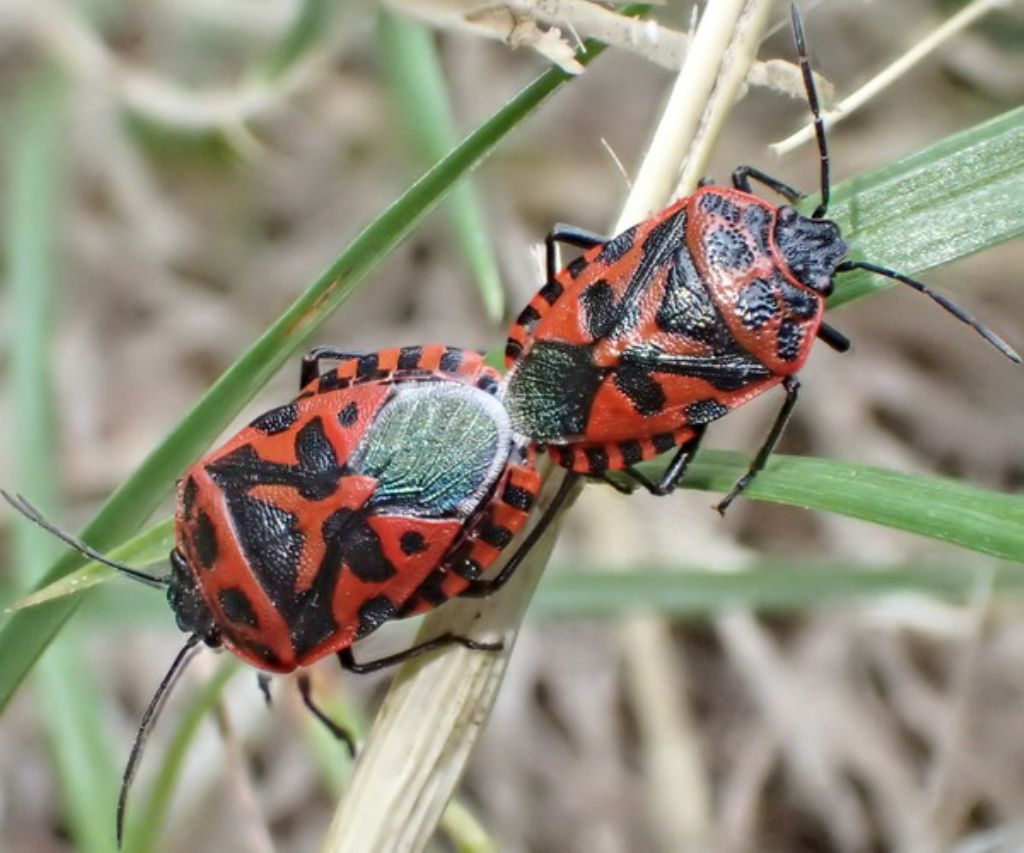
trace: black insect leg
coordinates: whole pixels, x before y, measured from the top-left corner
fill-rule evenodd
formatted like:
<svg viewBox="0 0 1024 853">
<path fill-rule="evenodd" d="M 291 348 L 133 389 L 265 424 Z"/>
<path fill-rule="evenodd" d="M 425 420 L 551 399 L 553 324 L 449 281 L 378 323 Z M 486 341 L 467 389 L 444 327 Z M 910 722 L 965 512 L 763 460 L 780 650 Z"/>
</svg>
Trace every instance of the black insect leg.
<svg viewBox="0 0 1024 853">
<path fill-rule="evenodd" d="M 356 360 L 369 354 L 364 351 L 343 350 L 328 346 L 321 346 L 309 350 L 303 357 L 300 370 L 300 390 L 321 375 L 319 363 L 323 360 L 334 360 L 340 362 Z"/>
<path fill-rule="evenodd" d="M 654 496 L 666 496 L 674 491 L 684 476 L 700 445 L 706 430 L 706 424 L 694 428 L 695 435 L 681 446 L 676 453 L 671 462 L 657 482 L 651 480 L 639 471 L 633 468 L 625 469 L 625 473 Z"/>
<path fill-rule="evenodd" d="M 303 673 L 298 676 L 298 686 L 304 704 L 310 711 L 331 733 L 337 739 L 345 744 L 350 754 L 354 758 L 356 754 L 356 749 L 354 739 L 350 733 L 331 719 L 314 703 L 311 693 L 311 683 L 308 674 Z"/>
<path fill-rule="evenodd" d="M 823 323 L 819 326 L 817 337 L 828 346 L 837 352 L 844 353 L 850 350 L 851 346 L 851 341 L 844 335 L 836 329 L 827 324 Z"/>
<path fill-rule="evenodd" d="M 571 472 L 566 476 L 557 492 L 539 520 L 512 556 L 493 579 L 478 580 L 460 594 L 461 597 L 486 597 L 498 591 L 512 576 L 520 564 L 544 534 L 575 487 L 581 475 Z"/>
<path fill-rule="evenodd" d="M 448 645 L 456 644 L 475 651 L 499 652 L 505 645 L 501 642 L 493 643 L 479 642 L 463 636 L 445 633 L 397 653 L 366 662 L 357 662 L 350 647 L 336 653 L 343 668 L 358 674 L 367 674 L 404 663 L 423 654 Z"/>
<path fill-rule="evenodd" d="M 256 674 L 257 685 L 264 699 L 265 703 L 268 708 L 272 705 L 272 697 L 270 689 L 270 684 L 271 680 L 270 676 L 261 672 Z"/>
<path fill-rule="evenodd" d="M 744 165 L 736 168 L 732 174 L 732 181 L 735 188 L 748 193 L 752 192 L 750 180 L 755 180 L 782 196 L 793 205 L 806 197 L 805 193 L 769 175 L 754 167 Z"/>
<path fill-rule="evenodd" d="M 786 392 L 786 399 L 775 420 L 769 433 L 746 473 L 737 482 L 725 498 L 715 506 L 719 513 L 724 515 L 725 511 L 735 498 L 744 491 L 763 468 L 776 445 L 790 417 L 798 399 L 799 382 L 793 375 L 784 379 L 782 384 Z"/>
<path fill-rule="evenodd" d="M 546 281 L 553 281 L 560 268 L 558 259 L 557 244 L 562 243 L 586 250 L 607 242 L 609 238 L 569 225 L 557 223 L 545 238 L 546 257 Z"/>
</svg>

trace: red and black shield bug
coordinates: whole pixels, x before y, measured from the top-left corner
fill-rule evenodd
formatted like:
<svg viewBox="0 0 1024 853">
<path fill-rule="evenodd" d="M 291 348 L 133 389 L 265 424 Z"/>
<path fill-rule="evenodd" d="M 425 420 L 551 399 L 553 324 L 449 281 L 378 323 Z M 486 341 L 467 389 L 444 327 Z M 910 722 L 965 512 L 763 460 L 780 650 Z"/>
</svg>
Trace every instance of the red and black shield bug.
<svg viewBox="0 0 1024 853">
<path fill-rule="evenodd" d="M 457 595 L 486 596 L 502 585 L 547 524 L 543 518 L 496 578 L 481 577 L 526 521 L 540 487 L 532 445 L 514 432 L 500 395 L 500 377 L 477 353 L 436 345 L 358 354 L 323 348 L 312 351 L 303 362 L 300 394 L 293 402 L 267 412 L 187 470 L 178 484 L 174 549 L 170 554 L 171 574 L 160 579 L 113 562 L 49 524 L 22 498 L 3 495 L 19 510 L 78 549 L 150 585 L 164 587 L 179 627 L 190 635 L 146 710 L 124 776 L 116 824 L 120 843 L 128 788 L 159 706 L 199 644 L 224 648 L 261 670 L 284 674 L 334 653 L 346 669 L 368 673 L 455 642 L 473 649 L 497 650 L 501 644 L 483 644 L 449 633 L 374 662 L 356 662 L 351 647 L 386 621 L 424 612 Z M 312 703 L 307 677 L 299 677 L 305 704 L 352 748 L 350 735 L 333 725 Z M 338 360 L 335 368 L 320 372 L 321 360 Z"/>
<path fill-rule="evenodd" d="M 1021 358 L 1004 341 L 942 295 L 898 272 L 865 261 L 843 260 L 849 250 L 835 222 L 825 218 L 829 202 L 829 161 L 824 131 L 798 9 L 791 5 L 793 33 L 820 153 L 821 202 L 809 217 L 793 207 L 805 194 L 749 166 L 734 170 L 731 188 L 705 185 L 660 213 L 610 239 L 558 225 L 547 237 L 547 282 L 511 326 L 505 359 L 510 370 L 506 399 L 516 430 L 547 446 L 554 460 L 574 472 L 605 478 L 608 470 L 622 470 L 654 494 L 667 494 L 677 485 L 708 424 L 781 383 L 786 393 L 785 403 L 747 472 L 717 507 L 722 512 L 762 469 L 797 401 L 799 373 L 817 336 L 838 351 L 849 349 L 848 340 L 821 320 L 837 274 L 861 268 L 922 291 L 1019 365 Z M 652 482 L 633 469 L 634 464 L 675 448 L 677 452 L 659 482 Z M 559 272 L 555 244 L 564 242 L 586 251 Z M 751 193 L 750 180 L 758 181 L 790 202 L 778 207 Z"/>
</svg>

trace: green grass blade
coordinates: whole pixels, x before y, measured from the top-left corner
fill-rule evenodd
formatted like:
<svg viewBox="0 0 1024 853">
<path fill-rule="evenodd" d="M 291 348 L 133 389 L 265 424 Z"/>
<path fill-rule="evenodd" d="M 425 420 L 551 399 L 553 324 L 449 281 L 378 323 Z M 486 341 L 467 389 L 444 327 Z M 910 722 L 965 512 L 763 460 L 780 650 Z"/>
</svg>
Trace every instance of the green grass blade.
<svg viewBox="0 0 1024 853">
<path fill-rule="evenodd" d="M 832 512 L 938 539 L 1003 559 L 1024 562 L 1024 498 L 999 493 L 940 478 L 920 476 L 868 466 L 823 459 L 775 455 L 744 493 L 745 497 Z M 700 451 L 681 483 L 682 488 L 727 492 L 746 470 L 750 459 L 736 452 Z M 641 464 L 640 468 L 654 478 L 663 466 L 656 462 Z"/>
<path fill-rule="evenodd" d="M 453 147 L 458 137 L 445 79 L 433 34 L 430 30 L 400 15 L 381 9 L 378 18 L 380 56 L 386 68 L 396 112 L 406 133 L 425 164 L 436 162 Z M 455 189 L 443 205 L 455 237 L 475 280 L 488 317 L 497 323 L 504 316 L 505 302 L 496 255 L 488 235 L 485 212 L 471 180 L 466 180 Z"/>
<path fill-rule="evenodd" d="M 149 528 L 107 553 L 112 560 L 125 563 L 133 567 L 142 568 L 159 563 L 166 563 L 167 557 L 174 546 L 174 518 L 168 518 Z M 78 594 L 118 576 L 118 571 L 95 561 L 90 561 L 80 568 L 75 570 L 37 591 L 18 600 L 6 610 L 12 611 L 35 606 L 69 595 Z"/>
<path fill-rule="evenodd" d="M 912 275 L 1024 235 L 1024 107 L 1019 107 L 988 121 L 948 137 L 901 160 L 842 183 L 834 189 L 829 216 L 837 220 L 852 245 L 854 255 Z M 866 273 L 855 272 L 843 275 L 828 307 L 836 307 L 866 294 L 893 287 L 893 282 Z M 816 202 L 812 198 L 800 208 L 810 210 Z"/>
<path fill-rule="evenodd" d="M 552 68 L 530 84 L 407 190 L 398 200 L 372 221 L 307 291 L 218 379 L 192 410 L 107 501 L 82 534 L 96 548 L 109 548 L 128 537 L 153 511 L 183 469 L 228 425 L 241 408 L 367 277 L 377 264 L 409 234 L 419 221 L 436 206 L 456 182 L 489 154 L 501 140 L 571 76 Z M 0 665 L 0 711 L 5 706 L 39 655 L 65 622 L 81 597 L 75 595 L 15 613 L 0 630 L 0 646 L 5 650 Z M 83 563 L 82 557 L 69 553 L 46 573 L 39 586 L 51 583 Z M 587 64 L 602 52 L 602 46 L 588 43 L 588 53 L 579 59 Z"/>
<path fill-rule="evenodd" d="M 56 71 L 43 68 L 24 81 L 14 115 L 11 151 L 7 257 L 13 316 L 10 373 L 14 434 L 20 452 L 14 457 L 15 484 L 33 489 L 41 506 L 51 509 L 56 501 L 55 432 L 50 380 L 51 306 L 58 303 L 57 246 L 65 149 L 66 83 Z M 41 720 L 52 750 L 61 797 L 62 815 L 77 850 L 100 853 L 110 849 L 110 826 L 116 778 L 102 724 L 101 697 L 78 642 L 69 637 L 53 647 L 38 667 L 36 683 Z M 44 531 L 20 524 L 14 533 L 14 566 L 23 587 L 31 582 L 28 566 L 47 564 L 60 550 L 59 544 Z"/>
<path fill-rule="evenodd" d="M 329 28 L 335 5 L 331 0 L 304 0 L 292 24 L 264 61 L 260 70 L 260 77 L 265 80 L 272 80 L 280 76 L 290 69 L 294 63 L 310 50 Z"/>
<path fill-rule="evenodd" d="M 543 618 L 605 618 L 640 613 L 654 613 L 679 617 L 703 617 L 735 606 L 763 611 L 793 611 L 890 595 L 923 594 L 966 603 L 979 583 L 977 567 L 938 564 L 876 568 L 844 564 L 801 565 L 767 564 L 746 570 L 725 573 L 685 569 L 639 567 L 624 571 L 588 571 L 556 570 L 546 573 L 537 592 L 536 613 Z M 1018 566 L 1003 566 L 993 572 L 993 595 L 1017 598 L 1024 596 L 1024 573 Z"/>
</svg>

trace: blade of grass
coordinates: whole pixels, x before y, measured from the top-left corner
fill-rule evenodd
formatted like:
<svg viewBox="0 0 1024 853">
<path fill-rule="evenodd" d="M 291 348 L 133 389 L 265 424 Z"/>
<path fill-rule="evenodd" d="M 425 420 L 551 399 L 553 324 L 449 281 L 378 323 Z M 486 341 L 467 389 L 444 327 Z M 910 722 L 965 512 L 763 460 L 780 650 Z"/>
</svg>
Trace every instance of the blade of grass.
<svg viewBox="0 0 1024 853">
<path fill-rule="evenodd" d="M 791 611 L 890 595 L 923 594 L 966 603 L 977 586 L 977 572 L 973 568 L 949 564 L 928 564 L 879 568 L 844 564 L 801 565 L 768 563 L 746 570 L 724 573 L 690 567 L 685 569 L 637 567 L 624 571 L 600 571 L 590 567 L 584 571 L 556 567 L 547 573 L 538 590 L 534 615 L 548 619 L 617 617 L 630 613 L 654 613 L 679 617 L 705 617 L 736 606 L 764 611 Z M 1002 566 L 993 575 L 993 594 L 1014 599 L 1024 595 L 1024 573 L 1018 566 Z"/>
<path fill-rule="evenodd" d="M 386 69 L 396 112 L 407 136 L 426 165 L 435 162 L 454 146 L 458 137 L 438 50 L 431 31 L 399 14 L 393 13 L 382 7 L 378 16 L 379 54 Z M 496 256 L 488 234 L 485 211 L 469 178 L 454 189 L 443 206 L 455 238 L 474 277 L 488 317 L 498 323 L 504 314 L 505 303 Z"/>
<path fill-rule="evenodd" d="M 330 0 L 304 0 L 291 25 L 263 62 L 259 70 L 259 77 L 264 80 L 273 80 L 286 72 L 321 39 L 330 26 L 332 15 L 337 8 Z"/>
<path fill-rule="evenodd" d="M 772 455 L 767 466 L 743 494 L 750 498 L 829 511 L 938 539 L 1007 560 L 1024 561 L 1024 498 L 985 490 L 954 481 L 817 458 Z M 748 457 L 735 452 L 706 450 L 699 453 L 680 484 L 682 488 L 727 492 L 748 467 Z M 655 478 L 661 465 L 657 461 L 641 464 L 639 468 Z"/>
<path fill-rule="evenodd" d="M 92 545 L 103 550 L 124 539 L 152 513 L 177 476 L 226 426 L 248 400 L 357 288 L 377 265 L 451 189 L 456 182 L 494 150 L 499 141 L 571 77 L 557 69 L 550 69 L 531 83 L 430 170 L 386 210 L 373 220 L 308 290 L 216 381 L 191 411 L 106 502 L 81 535 Z M 0 645 L 5 651 L 0 663 L 0 711 L 6 705 L 29 669 L 75 608 L 81 596 L 60 598 L 42 606 L 16 612 L 0 630 Z M 46 573 L 39 586 L 51 583 L 85 562 L 78 554 L 67 554 Z M 581 61 L 587 64 L 603 52 L 602 46 L 590 43 Z"/>
<path fill-rule="evenodd" d="M 858 256 L 912 275 L 1024 235 L 1024 107 L 1015 108 L 997 117 L 950 136 L 900 160 L 851 179 L 834 188 L 829 215 L 839 223 Z M 870 293 L 888 289 L 894 282 L 861 272 L 841 275 L 836 292 L 828 302 L 831 309 Z M 813 197 L 799 207 L 809 212 L 817 202 Z"/>
<path fill-rule="evenodd" d="M 166 561 L 168 554 L 174 546 L 174 518 L 168 518 L 156 524 L 119 546 L 109 551 L 108 556 L 113 560 L 141 568 Z M 95 561 L 90 562 L 33 593 L 18 600 L 7 608 L 8 612 L 38 605 L 65 596 L 81 593 L 120 575 L 115 569 Z"/>
<path fill-rule="evenodd" d="M 33 488 L 42 507 L 53 507 L 57 490 L 53 411 L 50 382 L 51 306 L 58 302 L 56 261 L 65 147 L 66 81 L 51 68 L 36 70 L 22 85 L 12 124 L 15 129 L 11 147 L 8 257 L 12 312 L 14 316 L 10 369 L 15 440 L 20 450 L 14 461 L 16 484 Z M 38 668 L 36 683 L 42 723 L 50 743 L 62 798 L 62 819 L 66 822 L 76 849 L 93 853 L 110 850 L 109 815 L 113 814 L 115 770 L 111 765 L 100 710 L 102 700 L 78 642 L 69 637 L 51 649 Z M 20 524 L 14 534 L 14 564 L 23 587 L 32 582 L 27 566 L 47 564 L 59 550 L 58 543 L 41 530 Z"/>
</svg>

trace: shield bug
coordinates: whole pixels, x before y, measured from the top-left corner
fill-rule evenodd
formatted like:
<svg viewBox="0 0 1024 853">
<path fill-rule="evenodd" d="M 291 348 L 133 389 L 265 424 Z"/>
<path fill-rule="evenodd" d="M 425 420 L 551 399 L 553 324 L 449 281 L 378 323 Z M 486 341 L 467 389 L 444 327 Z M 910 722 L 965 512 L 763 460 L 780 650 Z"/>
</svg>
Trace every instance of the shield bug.
<svg viewBox="0 0 1024 853">
<path fill-rule="evenodd" d="M 684 473 L 708 425 L 762 393 L 781 384 L 787 397 L 747 472 L 717 506 L 722 512 L 763 468 L 797 402 L 799 373 L 817 337 L 841 353 L 849 348 L 848 339 L 822 321 L 826 298 L 833 290 L 836 276 L 859 268 L 892 279 L 924 293 L 1019 365 L 1022 359 L 1004 341 L 948 299 L 908 276 L 865 261 L 845 259 L 848 249 L 835 222 L 829 220 L 829 160 L 825 134 L 799 13 L 791 6 L 793 34 L 819 149 L 822 200 L 808 217 L 794 209 L 804 193 L 750 166 L 741 166 L 732 173 L 732 188 L 705 184 L 655 216 L 610 239 L 559 225 L 546 238 L 547 281 L 510 328 L 506 351 L 509 373 L 507 401 L 515 429 L 547 446 L 554 460 L 571 471 L 607 479 L 606 471 L 625 470 L 636 483 L 659 495 L 672 491 Z M 637 463 L 673 449 L 677 451 L 660 480 L 654 483 L 632 468 Z M 558 242 L 583 248 L 583 254 L 559 271 L 555 256 Z M 778 207 L 751 193 L 752 180 L 781 195 L 788 203 Z"/>
<path fill-rule="evenodd" d="M 189 635 L 146 710 L 125 771 L 117 815 L 117 835 L 120 843 L 127 795 L 147 735 L 167 693 L 200 643 L 226 649 L 264 672 L 286 673 L 334 654 L 349 671 L 372 672 L 451 642 L 482 651 L 501 648 L 448 633 L 379 660 L 357 662 L 351 647 L 387 621 L 424 612 L 457 595 L 483 596 L 502 586 L 547 523 L 542 519 L 496 578 L 481 577 L 524 524 L 541 486 L 531 444 L 514 432 L 500 395 L 500 376 L 477 353 L 436 345 L 358 354 L 323 348 L 312 351 L 303 361 L 300 393 L 294 401 L 261 415 L 221 446 L 191 466 L 179 480 L 170 575 L 155 577 L 110 560 L 47 522 L 24 498 L 3 494 L 17 509 L 82 552 L 152 586 L 164 587 L 179 627 Z M 298 680 L 305 704 L 352 748 L 351 736 L 330 722 L 313 703 L 306 676 Z M 321 371 L 323 360 L 338 361 L 332 369 Z"/>
</svg>

